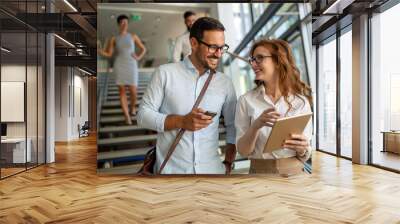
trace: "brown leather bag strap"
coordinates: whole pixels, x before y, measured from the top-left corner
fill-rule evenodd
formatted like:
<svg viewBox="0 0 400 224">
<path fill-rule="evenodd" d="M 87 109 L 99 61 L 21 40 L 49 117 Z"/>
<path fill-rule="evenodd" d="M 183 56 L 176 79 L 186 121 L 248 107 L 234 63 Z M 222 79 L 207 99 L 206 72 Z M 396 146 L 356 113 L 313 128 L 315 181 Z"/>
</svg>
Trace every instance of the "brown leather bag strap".
<svg viewBox="0 0 400 224">
<path fill-rule="evenodd" d="M 180 129 L 173 143 L 168 151 L 166 156 L 162 164 L 161 165 L 159 170 L 157 174 L 161 174 L 162 171 L 168 161 L 175 149 L 183 135 L 185 131 L 185 129 Z M 194 105 L 192 109 L 192 110 L 197 108 L 199 105 L 201 101 L 204 96 L 207 89 L 212 78 L 215 73 L 215 71 L 214 70 L 210 70 L 210 73 Z"/>
</svg>

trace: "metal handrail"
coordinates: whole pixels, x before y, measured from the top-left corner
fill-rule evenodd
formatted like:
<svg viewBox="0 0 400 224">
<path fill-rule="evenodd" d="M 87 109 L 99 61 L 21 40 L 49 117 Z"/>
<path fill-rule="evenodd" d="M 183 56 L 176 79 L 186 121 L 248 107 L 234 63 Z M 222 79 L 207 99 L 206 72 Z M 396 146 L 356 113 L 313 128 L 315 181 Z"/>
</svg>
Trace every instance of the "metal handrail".
<svg viewBox="0 0 400 224">
<path fill-rule="evenodd" d="M 242 57 L 237 54 L 232 52 L 227 51 L 225 52 L 235 58 L 237 58 L 247 63 L 249 63 L 248 60 Z"/>
<path fill-rule="evenodd" d="M 101 88 L 97 91 L 97 125 L 99 131 L 99 129 L 100 117 L 102 105 L 105 101 L 107 97 L 108 87 L 109 76 L 108 74 L 104 74 L 98 73 L 98 82 L 102 83 L 102 85 L 97 85 L 97 88 Z M 103 76 L 105 77 L 102 77 Z"/>
</svg>

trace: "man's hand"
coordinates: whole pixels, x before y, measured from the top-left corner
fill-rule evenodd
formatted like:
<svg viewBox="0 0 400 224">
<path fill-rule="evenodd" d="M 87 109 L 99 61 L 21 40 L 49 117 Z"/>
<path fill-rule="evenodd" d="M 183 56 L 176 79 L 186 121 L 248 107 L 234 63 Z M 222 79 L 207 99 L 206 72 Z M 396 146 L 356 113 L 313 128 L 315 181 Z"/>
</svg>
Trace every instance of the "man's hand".
<svg viewBox="0 0 400 224">
<path fill-rule="evenodd" d="M 228 175 L 231 173 L 232 169 L 232 164 L 227 162 L 224 163 L 225 167 L 225 174 Z"/>
<path fill-rule="evenodd" d="M 191 131 L 196 131 L 204 128 L 210 125 L 213 121 L 211 116 L 208 116 L 204 114 L 205 111 L 199 108 L 193 110 L 188 114 L 182 117 L 180 124 L 179 123 L 180 128 Z"/>
<path fill-rule="evenodd" d="M 232 169 L 232 164 L 235 160 L 236 156 L 236 148 L 235 144 L 228 144 L 226 145 L 225 154 L 225 161 L 224 159 L 225 170 L 226 170 L 225 174 L 228 175 L 231 173 Z"/>
</svg>

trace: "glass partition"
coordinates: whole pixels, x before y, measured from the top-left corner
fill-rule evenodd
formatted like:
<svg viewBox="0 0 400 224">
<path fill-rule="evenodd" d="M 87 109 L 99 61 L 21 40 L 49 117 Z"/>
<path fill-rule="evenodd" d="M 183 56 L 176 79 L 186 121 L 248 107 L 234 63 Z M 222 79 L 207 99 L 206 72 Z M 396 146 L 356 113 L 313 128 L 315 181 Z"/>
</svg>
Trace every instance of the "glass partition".
<svg viewBox="0 0 400 224">
<path fill-rule="evenodd" d="M 0 13 L 0 45 L 1 49 L 0 66 L 0 77 L 1 85 L 0 89 L 1 132 L 0 157 L 0 179 L 4 178 L 37 166 L 45 162 L 45 68 L 45 35 L 26 23 L 22 22 L 27 14 L 25 13 L 39 13 L 43 11 L 44 1 L 0 1 L 0 8 L 4 9 Z"/>
<path fill-rule="evenodd" d="M 398 42 L 400 34 L 396 28 L 400 19 L 400 4 L 398 4 L 382 13 L 374 15 L 371 20 L 372 40 L 372 46 L 371 55 L 372 63 L 371 86 L 371 115 L 372 154 L 372 164 L 395 170 L 400 171 L 400 102 L 399 98 L 400 92 L 400 70 L 398 56 L 400 49 Z"/>
<path fill-rule="evenodd" d="M 318 149 L 324 151 L 334 154 L 336 154 L 336 135 L 337 131 L 336 126 L 336 99 L 337 95 L 336 90 L 336 39 L 333 40 L 323 45 L 320 45 L 318 49 L 318 69 L 319 67 L 318 76 L 318 113 L 318 131 L 317 135 L 318 139 Z"/>
</svg>

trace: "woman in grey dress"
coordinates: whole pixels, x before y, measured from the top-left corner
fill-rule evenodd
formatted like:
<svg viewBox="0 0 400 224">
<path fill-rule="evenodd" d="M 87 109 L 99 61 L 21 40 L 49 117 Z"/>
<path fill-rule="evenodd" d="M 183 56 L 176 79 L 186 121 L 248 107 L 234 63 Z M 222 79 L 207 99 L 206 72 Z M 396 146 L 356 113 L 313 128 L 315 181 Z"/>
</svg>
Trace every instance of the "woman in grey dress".
<svg viewBox="0 0 400 224">
<path fill-rule="evenodd" d="M 116 19 L 119 27 L 119 35 L 111 38 L 105 51 L 101 50 L 97 52 L 104 57 L 112 57 L 115 49 L 116 51 L 113 69 L 116 79 L 116 84 L 118 85 L 119 89 L 121 105 L 127 124 L 132 124 L 131 115 L 136 115 L 136 106 L 138 78 L 138 61 L 143 57 L 146 52 L 146 48 L 145 47 L 137 35 L 128 32 L 128 17 L 125 15 L 121 15 Z M 125 91 L 125 87 L 129 88 L 131 96 L 130 112 L 129 113 L 127 98 Z M 139 54 L 135 53 L 135 47 L 136 45 L 140 50 Z"/>
</svg>

